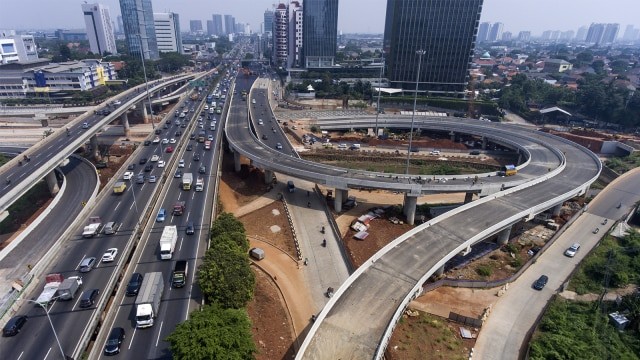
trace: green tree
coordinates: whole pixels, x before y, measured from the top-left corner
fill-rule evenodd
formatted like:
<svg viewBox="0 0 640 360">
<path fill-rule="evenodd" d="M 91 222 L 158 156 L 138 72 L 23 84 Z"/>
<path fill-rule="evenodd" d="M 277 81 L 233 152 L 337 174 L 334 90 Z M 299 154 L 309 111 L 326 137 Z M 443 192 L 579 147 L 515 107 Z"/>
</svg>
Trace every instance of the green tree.
<svg viewBox="0 0 640 360">
<path fill-rule="evenodd" d="M 177 325 L 176 329 L 165 339 L 169 343 L 172 357 L 177 360 L 241 359 L 253 359 L 256 349 L 252 339 L 251 322 L 245 310 L 235 309 L 224 309 L 217 305 L 206 305 L 199 311 L 192 312 L 188 320 Z"/>
<path fill-rule="evenodd" d="M 161 70 L 167 72 L 176 72 L 180 70 L 184 67 L 190 65 L 189 57 L 185 55 L 180 54 L 176 52 L 169 52 L 165 53 L 160 53 L 160 59 L 155 62 Z"/>
<path fill-rule="evenodd" d="M 246 235 L 246 232 L 243 224 L 233 216 L 233 214 L 226 212 L 222 212 L 212 224 L 211 233 L 214 236 L 225 233 L 232 233 L 237 232 Z"/>
<path fill-rule="evenodd" d="M 242 308 L 252 299 L 255 283 L 255 277 L 249 266 L 247 254 L 239 248 L 236 244 L 227 241 L 213 242 L 212 247 L 206 252 L 202 263 L 198 272 L 198 283 L 208 303 L 217 303 L 226 308 Z"/>
</svg>

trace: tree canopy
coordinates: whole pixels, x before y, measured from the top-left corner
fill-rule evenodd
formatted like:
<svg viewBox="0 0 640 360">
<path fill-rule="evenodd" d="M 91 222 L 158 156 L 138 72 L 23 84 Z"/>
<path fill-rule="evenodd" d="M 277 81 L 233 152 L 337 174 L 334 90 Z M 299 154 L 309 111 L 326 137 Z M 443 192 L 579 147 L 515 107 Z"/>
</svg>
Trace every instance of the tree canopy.
<svg viewBox="0 0 640 360">
<path fill-rule="evenodd" d="M 166 339 L 169 343 L 173 359 L 182 360 L 238 359 L 252 359 L 256 349 L 252 339 L 251 328 L 251 323 L 245 310 L 237 309 L 225 309 L 216 304 L 203 306 L 202 310 L 191 312 L 189 320 L 177 325 L 175 329 Z"/>
</svg>

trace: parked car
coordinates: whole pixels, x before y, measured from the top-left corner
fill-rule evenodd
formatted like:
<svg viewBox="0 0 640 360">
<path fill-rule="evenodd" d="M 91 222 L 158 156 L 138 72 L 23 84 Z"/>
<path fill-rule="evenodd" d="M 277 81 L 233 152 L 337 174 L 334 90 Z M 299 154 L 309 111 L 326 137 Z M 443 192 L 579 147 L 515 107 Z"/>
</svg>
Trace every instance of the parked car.
<svg viewBox="0 0 640 360">
<path fill-rule="evenodd" d="M 574 257 L 580 248 L 581 245 L 579 243 L 575 243 L 569 247 L 564 253 L 564 255 L 570 257 Z"/>
<path fill-rule="evenodd" d="M 597 226 L 592 232 L 593 234 L 597 234 L 599 232 L 599 228 Z"/>
<path fill-rule="evenodd" d="M 8 337 L 17 335 L 21 330 L 25 323 L 27 322 L 28 318 L 26 315 L 18 315 L 11 318 L 5 325 L 3 329 L 3 336 Z"/>
<path fill-rule="evenodd" d="M 85 257 L 81 262 L 79 266 L 79 272 L 84 273 L 90 272 L 93 268 L 95 264 L 96 258 L 94 257 Z"/>
<path fill-rule="evenodd" d="M 108 356 L 109 355 L 114 355 L 120 353 L 120 347 L 125 338 L 125 330 L 120 327 L 114 327 L 111 331 L 107 340 L 105 344 L 104 350 L 104 354 Z"/>
<path fill-rule="evenodd" d="M 541 275 L 535 282 L 533 286 L 534 289 L 538 290 L 542 290 L 547 283 L 548 281 L 548 276 L 544 275 Z"/>
</svg>

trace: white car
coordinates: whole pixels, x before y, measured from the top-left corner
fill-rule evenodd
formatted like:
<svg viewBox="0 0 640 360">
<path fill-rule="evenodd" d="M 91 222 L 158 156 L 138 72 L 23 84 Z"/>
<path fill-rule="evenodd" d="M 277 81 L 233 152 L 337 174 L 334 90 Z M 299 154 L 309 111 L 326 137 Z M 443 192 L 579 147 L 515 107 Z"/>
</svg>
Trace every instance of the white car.
<svg viewBox="0 0 640 360">
<path fill-rule="evenodd" d="M 438 156 L 442 153 L 438 150 L 432 150 L 430 153 L 430 155 L 433 155 Z"/>
<path fill-rule="evenodd" d="M 160 168 L 164 168 L 165 166 L 165 161 L 161 160 L 159 161 L 158 162 L 157 167 Z"/>
<path fill-rule="evenodd" d="M 152 143 L 154 144 L 158 144 L 160 142 L 160 138 L 156 136 L 153 140 Z"/>
<path fill-rule="evenodd" d="M 156 179 L 157 180 L 155 175 L 150 175 L 148 179 L 148 182 L 151 183 L 156 183 Z"/>
<path fill-rule="evenodd" d="M 117 255 L 118 251 L 118 249 L 116 248 L 110 248 L 103 254 L 102 258 L 102 262 L 110 262 L 114 261 Z"/>
<path fill-rule="evenodd" d="M 132 171 L 126 171 L 123 176 L 123 179 L 126 180 L 131 180 L 133 178 L 134 174 Z"/>
<path fill-rule="evenodd" d="M 162 140 L 162 144 L 164 145 L 169 144 L 169 139 L 165 138 L 163 139 Z"/>
<path fill-rule="evenodd" d="M 123 103 L 119 100 L 116 100 L 111 103 L 115 106 L 118 106 L 122 104 Z"/>
<path fill-rule="evenodd" d="M 179 164 L 178 162 L 178 166 L 179 168 L 183 168 L 185 167 L 185 163 L 184 159 L 180 159 Z"/>
<path fill-rule="evenodd" d="M 564 253 L 564 255 L 570 257 L 574 257 L 580 248 L 581 245 L 579 243 L 575 243 L 569 247 Z"/>
<path fill-rule="evenodd" d="M 259 125 L 263 125 L 264 124 L 262 119 L 259 119 L 258 122 Z"/>
<path fill-rule="evenodd" d="M 153 162 L 157 162 L 159 160 L 159 156 L 156 154 L 155 154 L 151 157 L 150 161 Z"/>
<path fill-rule="evenodd" d="M 177 141 L 173 138 L 171 138 L 169 142 L 171 144 L 175 144 L 176 142 Z"/>
</svg>

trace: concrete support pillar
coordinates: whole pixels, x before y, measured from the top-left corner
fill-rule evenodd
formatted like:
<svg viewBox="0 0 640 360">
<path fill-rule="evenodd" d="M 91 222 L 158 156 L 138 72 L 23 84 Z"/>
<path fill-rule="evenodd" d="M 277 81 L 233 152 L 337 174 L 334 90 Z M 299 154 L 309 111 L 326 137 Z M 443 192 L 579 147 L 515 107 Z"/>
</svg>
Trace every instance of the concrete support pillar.
<svg viewBox="0 0 640 360">
<path fill-rule="evenodd" d="M 99 150 L 99 146 L 98 142 L 97 135 L 93 135 L 90 139 L 91 151 L 92 149 L 93 156 L 92 154 L 93 158 L 97 161 L 100 161 L 101 159 L 100 151 Z"/>
<path fill-rule="evenodd" d="M 473 201 L 473 195 L 475 195 L 471 192 L 466 192 L 465 195 L 464 204 L 466 204 L 472 201 Z"/>
<path fill-rule="evenodd" d="M 482 143 L 481 148 L 484 150 L 486 150 L 487 144 L 487 138 L 483 136 L 482 139 Z"/>
<path fill-rule="evenodd" d="M 334 210 L 338 213 L 342 212 L 343 194 L 343 190 L 335 188 L 334 193 Z"/>
<path fill-rule="evenodd" d="M 237 151 L 235 151 L 234 154 L 234 168 L 235 172 L 240 172 L 241 170 L 241 154 Z"/>
<path fill-rule="evenodd" d="M 441 267 L 437 269 L 434 275 L 438 276 L 442 276 L 444 272 L 444 266 L 441 266 Z"/>
<path fill-rule="evenodd" d="M 561 212 L 562 206 L 563 204 L 561 203 L 553 207 L 552 212 L 553 216 L 559 216 Z"/>
<path fill-rule="evenodd" d="M 127 112 L 125 112 L 122 114 L 120 119 L 123 126 L 124 134 L 124 136 L 128 137 L 130 134 L 130 126 L 129 124 Z"/>
<path fill-rule="evenodd" d="M 273 180 L 273 171 L 271 170 L 264 170 L 264 172 L 265 180 L 264 178 L 265 184 L 271 184 Z"/>
<path fill-rule="evenodd" d="M 56 171 L 51 171 L 46 175 L 45 179 L 47 183 L 49 190 L 52 195 L 54 195 L 58 193 L 59 189 L 57 178 L 55 172 Z"/>
<path fill-rule="evenodd" d="M 146 105 L 147 107 L 147 105 L 144 100 L 140 102 L 140 114 L 144 124 L 146 124 L 150 122 L 150 118 L 148 115 Z"/>
<path fill-rule="evenodd" d="M 452 131 L 450 133 L 450 140 L 453 142 L 455 142 L 456 137 L 456 133 Z"/>
<path fill-rule="evenodd" d="M 500 245 L 504 245 L 507 244 L 510 237 L 511 230 L 511 226 L 510 226 L 498 233 L 497 243 Z"/>
<path fill-rule="evenodd" d="M 403 212 L 406 218 L 406 222 L 410 225 L 414 225 L 416 209 L 417 201 L 418 196 L 406 194 L 404 196 L 404 203 Z"/>
</svg>

